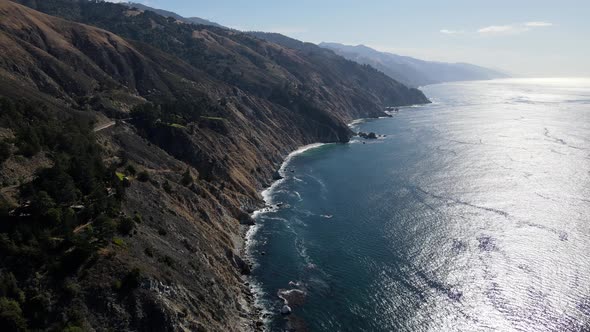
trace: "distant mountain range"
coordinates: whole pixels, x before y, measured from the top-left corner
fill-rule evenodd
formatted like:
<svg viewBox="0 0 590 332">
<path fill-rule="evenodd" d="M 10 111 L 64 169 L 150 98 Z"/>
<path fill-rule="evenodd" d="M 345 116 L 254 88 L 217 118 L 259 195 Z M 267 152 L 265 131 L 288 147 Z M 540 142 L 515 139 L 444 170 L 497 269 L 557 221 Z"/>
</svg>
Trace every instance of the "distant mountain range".
<svg viewBox="0 0 590 332">
<path fill-rule="evenodd" d="M 472 80 L 484 80 L 510 77 L 506 73 L 483 67 L 465 63 L 450 63 L 426 61 L 406 56 L 402 56 L 390 53 L 381 52 L 363 45 L 353 46 L 334 43 L 324 43 L 319 46 L 329 49 L 346 58 L 364 64 L 368 64 L 381 71 L 387 75 L 409 86 L 420 86 L 445 82 Z"/>
<path fill-rule="evenodd" d="M 377 69 L 392 78 L 406 85 L 414 87 L 445 82 L 472 80 L 483 80 L 509 77 L 510 76 L 500 71 L 465 63 L 450 63 L 426 61 L 410 57 L 381 52 L 363 45 L 352 46 L 335 43 L 322 43 L 318 46 L 328 49 L 345 58 L 363 64 L 367 64 Z M 185 17 L 173 12 L 148 6 L 143 4 L 132 2 L 121 3 L 131 8 L 136 8 L 142 11 L 151 11 L 161 16 L 173 18 L 179 21 L 193 24 L 210 26 L 227 29 L 225 26 L 199 17 Z M 266 39 L 270 35 L 260 34 L 258 38 Z"/>
<path fill-rule="evenodd" d="M 131 2 L 121 3 L 127 6 L 132 8 L 136 8 L 144 11 L 146 10 L 154 12 L 162 16 L 167 17 L 171 17 L 178 20 L 186 23 L 190 23 L 194 24 L 212 26 L 222 28 L 227 28 L 217 23 L 208 20 L 197 17 L 184 17 L 172 12 L 160 9 L 153 8 L 143 4 Z"/>
</svg>

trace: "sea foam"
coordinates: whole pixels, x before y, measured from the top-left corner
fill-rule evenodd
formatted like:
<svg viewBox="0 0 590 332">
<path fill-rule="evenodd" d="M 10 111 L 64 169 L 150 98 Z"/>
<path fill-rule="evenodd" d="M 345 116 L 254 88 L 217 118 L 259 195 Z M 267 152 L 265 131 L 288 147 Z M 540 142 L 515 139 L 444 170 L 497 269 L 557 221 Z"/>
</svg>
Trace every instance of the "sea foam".
<svg viewBox="0 0 590 332">
<path fill-rule="evenodd" d="M 257 210 L 252 213 L 251 217 L 256 220 L 265 214 L 275 212 L 278 208 L 273 201 L 273 197 L 276 191 L 285 180 L 286 174 L 286 170 L 290 162 L 294 157 L 312 149 L 318 148 L 330 143 L 316 143 L 300 147 L 289 154 L 284 160 L 278 171 L 281 178 L 273 183 L 267 188 L 260 193 L 265 203 L 265 207 L 261 209 Z M 269 322 L 270 312 L 270 305 L 264 301 L 264 290 L 258 281 L 254 277 L 249 277 L 250 288 L 255 300 L 255 305 L 262 309 L 262 319 L 266 326 Z M 256 256 L 253 251 L 256 242 L 255 237 L 262 224 L 257 223 L 249 228 L 245 237 L 245 253 L 250 262 L 257 266 Z M 302 197 L 296 192 L 300 199 Z"/>
</svg>

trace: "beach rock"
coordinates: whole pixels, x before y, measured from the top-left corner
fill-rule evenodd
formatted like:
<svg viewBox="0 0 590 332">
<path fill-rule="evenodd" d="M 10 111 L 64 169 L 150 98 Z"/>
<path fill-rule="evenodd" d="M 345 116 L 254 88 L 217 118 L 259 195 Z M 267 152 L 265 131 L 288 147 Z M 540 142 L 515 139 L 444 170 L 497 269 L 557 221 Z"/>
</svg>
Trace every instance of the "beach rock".
<svg viewBox="0 0 590 332">
<path fill-rule="evenodd" d="M 359 131 L 358 136 L 365 139 L 376 139 L 378 138 L 376 134 L 373 132 L 367 133 L 361 132 L 360 132 Z"/>
<path fill-rule="evenodd" d="M 251 226 L 255 225 L 255 221 L 251 216 L 251 215 L 245 212 L 241 211 L 240 212 L 238 216 L 238 219 L 241 225 L 244 225 Z"/>
<path fill-rule="evenodd" d="M 249 263 L 244 260 L 238 255 L 233 252 L 233 251 L 228 249 L 227 251 L 226 249 L 226 255 L 234 267 L 235 267 L 239 270 L 242 275 L 250 275 L 251 273 L 251 267 Z"/>
<path fill-rule="evenodd" d="M 288 305 L 284 305 L 281 310 L 281 314 L 283 315 L 287 315 L 291 314 L 292 310 Z"/>
<path fill-rule="evenodd" d="M 280 290 L 278 294 L 280 298 L 284 300 L 286 305 L 287 304 L 288 304 L 294 307 L 297 307 L 303 305 L 305 301 L 306 296 L 306 292 L 298 289 L 291 289 L 289 290 Z"/>
</svg>

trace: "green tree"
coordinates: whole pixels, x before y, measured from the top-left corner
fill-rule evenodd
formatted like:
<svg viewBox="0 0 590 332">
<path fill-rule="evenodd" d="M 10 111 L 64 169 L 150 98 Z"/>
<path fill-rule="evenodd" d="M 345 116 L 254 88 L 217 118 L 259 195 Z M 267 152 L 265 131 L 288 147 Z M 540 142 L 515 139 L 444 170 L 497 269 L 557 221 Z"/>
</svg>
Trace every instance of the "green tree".
<svg viewBox="0 0 590 332">
<path fill-rule="evenodd" d="M 137 172 L 134 166 L 130 164 L 126 167 L 126 171 L 129 175 L 133 176 L 136 175 Z"/>
<path fill-rule="evenodd" d="M 188 186 L 193 183 L 194 180 L 190 172 L 190 170 L 191 169 L 187 168 L 183 175 L 181 182 L 183 186 Z"/>
<path fill-rule="evenodd" d="M 141 182 L 145 182 L 149 181 L 150 178 L 149 173 L 148 173 L 145 171 L 141 171 L 137 176 L 137 180 Z"/>
<path fill-rule="evenodd" d="M 47 211 L 55 206 L 55 202 L 51 196 L 45 191 L 38 191 L 33 197 L 31 204 L 34 212 L 38 215 L 44 215 Z"/>
<path fill-rule="evenodd" d="M 0 297 L 7 297 L 18 301 L 19 302 L 24 302 L 25 297 L 24 294 L 17 284 L 17 281 L 13 273 L 9 272 L 4 274 L 0 277 Z"/>
<path fill-rule="evenodd" d="M 27 325 L 20 306 L 16 301 L 4 297 L 0 299 L 0 325 L 4 331 L 27 331 Z"/>
<path fill-rule="evenodd" d="M 132 233 L 136 226 L 135 221 L 132 219 L 127 217 L 123 217 L 119 223 L 118 228 L 119 232 L 124 235 L 129 235 Z"/>
<path fill-rule="evenodd" d="M 0 144 L 0 165 L 4 163 L 11 155 L 11 149 L 10 144 L 4 141 L 1 141 Z"/>
</svg>

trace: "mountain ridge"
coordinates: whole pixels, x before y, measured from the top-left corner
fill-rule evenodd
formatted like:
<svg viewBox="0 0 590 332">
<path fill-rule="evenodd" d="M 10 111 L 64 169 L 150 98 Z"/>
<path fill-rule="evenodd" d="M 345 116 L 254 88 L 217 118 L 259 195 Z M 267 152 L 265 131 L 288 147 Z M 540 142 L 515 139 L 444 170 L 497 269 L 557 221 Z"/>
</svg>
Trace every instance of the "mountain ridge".
<svg viewBox="0 0 590 332">
<path fill-rule="evenodd" d="M 227 28 L 219 24 L 202 18 L 196 17 L 185 17 L 173 12 L 162 9 L 155 8 L 148 6 L 144 4 L 132 2 L 121 2 L 121 4 L 125 5 L 131 8 L 136 8 L 142 10 L 147 10 L 152 11 L 162 16 L 174 18 L 178 20 L 186 23 L 213 26 L 220 28 Z"/>
<path fill-rule="evenodd" d="M 0 1 L 0 77 L 0 218 L 0 310 L 11 309 L 10 323 L 25 329 L 83 330 L 234 331 L 262 330 L 249 285 L 243 276 L 251 269 L 243 257 L 243 234 L 252 223 L 249 213 L 265 205 L 258 192 L 271 183 L 284 157 L 299 146 L 317 142 L 347 142 L 353 134 L 347 125 L 353 118 L 385 116 L 384 107 L 429 102 L 419 90 L 408 88 L 375 70 L 314 47 L 291 48 L 239 32 L 210 26 L 179 24 L 151 11 L 137 13 L 120 4 L 82 0 Z M 280 37 L 283 43 L 300 43 Z"/>
<path fill-rule="evenodd" d="M 499 78 L 506 78 L 510 76 L 497 70 L 462 62 L 451 63 L 435 61 L 427 61 L 386 52 L 381 52 L 364 45 L 359 45 L 353 46 L 336 43 L 321 42 L 319 46 L 327 48 L 348 59 L 361 63 L 370 65 L 382 71 L 389 76 L 402 82 L 410 86 L 419 86 L 447 82 L 469 80 L 483 80 Z"/>
</svg>

